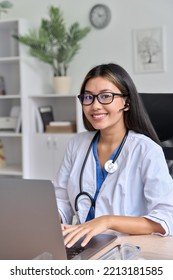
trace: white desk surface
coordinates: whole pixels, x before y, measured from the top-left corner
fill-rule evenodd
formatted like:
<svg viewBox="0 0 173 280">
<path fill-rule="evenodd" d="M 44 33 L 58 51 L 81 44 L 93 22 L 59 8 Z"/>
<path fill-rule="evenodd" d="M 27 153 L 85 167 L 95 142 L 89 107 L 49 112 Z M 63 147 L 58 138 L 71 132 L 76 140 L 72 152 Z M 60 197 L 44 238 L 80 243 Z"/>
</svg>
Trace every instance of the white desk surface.
<svg viewBox="0 0 173 280">
<path fill-rule="evenodd" d="M 138 256 L 140 260 L 140 258 L 148 260 L 173 260 L 173 238 L 172 236 L 164 237 L 156 235 L 130 235 L 132 236 L 126 235 L 122 235 L 118 236 L 116 240 L 115 240 L 104 249 L 102 250 L 93 257 L 90 259 L 96 259 L 100 257 L 103 253 L 105 253 L 116 245 L 118 244 L 122 244 L 127 243 L 135 245 L 140 246 L 141 250 L 140 254 Z"/>
</svg>

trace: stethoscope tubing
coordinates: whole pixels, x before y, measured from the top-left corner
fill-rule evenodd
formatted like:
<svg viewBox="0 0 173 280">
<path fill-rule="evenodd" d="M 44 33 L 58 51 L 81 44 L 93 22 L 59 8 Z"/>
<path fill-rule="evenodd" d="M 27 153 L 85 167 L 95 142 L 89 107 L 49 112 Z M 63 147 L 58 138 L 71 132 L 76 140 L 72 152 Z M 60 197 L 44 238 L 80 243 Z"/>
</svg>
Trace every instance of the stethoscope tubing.
<svg viewBox="0 0 173 280">
<path fill-rule="evenodd" d="M 79 179 L 79 186 L 80 192 L 78 194 L 75 199 L 75 210 L 78 211 L 78 201 L 79 197 L 83 195 L 88 197 L 89 198 L 91 203 L 91 207 L 95 208 L 95 203 L 94 199 L 88 192 L 84 191 L 83 190 L 82 186 L 83 176 L 84 169 L 90 152 L 92 147 L 93 143 L 97 137 L 100 132 L 101 131 L 97 131 L 92 140 L 87 151 L 84 161 L 82 165 L 82 166 Z M 128 133 L 128 131 L 127 131 L 119 147 L 117 152 L 112 161 L 112 163 L 116 163 L 115 162 L 118 158 L 126 141 Z"/>
<path fill-rule="evenodd" d="M 87 196 L 87 198 L 88 196 L 91 202 L 91 206 L 94 207 L 95 207 L 95 202 L 91 195 L 89 193 L 82 190 L 82 185 L 83 173 L 88 157 L 92 147 L 93 143 L 97 137 L 100 132 L 101 131 L 97 131 L 97 132 L 94 136 L 90 144 L 85 157 L 81 170 L 79 180 L 79 187 L 80 191 L 78 195 L 76 196 L 75 201 L 75 210 L 78 211 L 78 198 L 83 195 Z"/>
</svg>

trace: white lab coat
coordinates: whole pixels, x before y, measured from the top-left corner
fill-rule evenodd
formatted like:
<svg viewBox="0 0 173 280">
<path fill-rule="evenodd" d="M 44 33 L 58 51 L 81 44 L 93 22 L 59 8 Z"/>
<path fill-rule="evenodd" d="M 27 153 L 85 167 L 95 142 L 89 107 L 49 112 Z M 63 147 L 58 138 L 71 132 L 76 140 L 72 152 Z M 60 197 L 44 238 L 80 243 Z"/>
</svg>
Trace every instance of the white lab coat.
<svg viewBox="0 0 173 280">
<path fill-rule="evenodd" d="M 169 173 L 167 165 L 161 147 L 149 138 L 141 134 L 129 131 L 127 139 L 121 152 L 117 160 L 118 170 L 114 173 L 108 174 L 101 188 L 96 201 L 95 212 L 95 217 L 107 215 L 144 216 L 161 224 L 165 230 L 167 235 L 173 235 L 173 180 Z M 61 214 L 63 223 L 71 223 L 75 210 L 74 206 L 76 197 L 79 192 L 79 178 L 81 169 L 87 150 L 95 132 L 83 132 L 76 135 L 70 140 L 60 169 L 58 172 L 54 183 L 58 207 Z M 96 190 L 96 165 L 92 149 L 91 149 L 84 169 L 83 176 L 82 190 L 88 192 L 93 198 Z M 81 223 L 85 222 L 90 206 L 90 200 L 83 196 L 78 200 L 78 215 Z"/>
</svg>

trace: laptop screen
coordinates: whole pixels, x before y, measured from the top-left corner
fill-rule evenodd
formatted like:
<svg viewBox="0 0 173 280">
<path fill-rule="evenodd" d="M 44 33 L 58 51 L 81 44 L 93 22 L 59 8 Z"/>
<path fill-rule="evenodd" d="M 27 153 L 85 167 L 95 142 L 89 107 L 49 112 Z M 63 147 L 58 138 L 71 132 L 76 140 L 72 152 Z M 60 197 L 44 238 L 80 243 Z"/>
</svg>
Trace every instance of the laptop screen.
<svg viewBox="0 0 173 280">
<path fill-rule="evenodd" d="M 35 180 L 11 178 L 0 178 L 0 260 L 25 260 L 40 259 L 42 255 L 46 259 L 66 260 L 67 256 L 61 228 L 55 195 L 54 187 L 51 181 L 45 180 Z M 116 235 L 105 234 L 96 236 L 83 252 L 82 252 L 74 259 L 88 259 L 106 246 L 116 238 Z"/>
<path fill-rule="evenodd" d="M 66 259 L 66 257 L 60 225 L 53 185 L 50 181 L 42 180 L 34 180 L 7 178 L 0 179 L 0 255 L 0 259 L 23 259 L 32 259 L 36 258 L 40 255 L 47 253 L 51 254 L 53 259 Z"/>
</svg>

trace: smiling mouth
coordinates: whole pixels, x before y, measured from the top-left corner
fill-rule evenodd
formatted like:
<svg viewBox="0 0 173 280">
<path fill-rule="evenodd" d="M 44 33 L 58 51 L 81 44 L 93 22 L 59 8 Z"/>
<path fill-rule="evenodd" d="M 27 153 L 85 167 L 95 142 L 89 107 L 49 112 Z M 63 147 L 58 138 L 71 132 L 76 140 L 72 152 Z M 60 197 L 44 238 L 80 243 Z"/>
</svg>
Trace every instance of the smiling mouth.
<svg viewBox="0 0 173 280">
<path fill-rule="evenodd" d="M 107 113 L 103 113 L 105 114 L 93 114 L 92 117 L 94 120 L 99 120 L 105 118 L 107 115 Z"/>
</svg>

